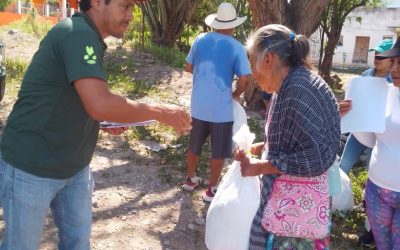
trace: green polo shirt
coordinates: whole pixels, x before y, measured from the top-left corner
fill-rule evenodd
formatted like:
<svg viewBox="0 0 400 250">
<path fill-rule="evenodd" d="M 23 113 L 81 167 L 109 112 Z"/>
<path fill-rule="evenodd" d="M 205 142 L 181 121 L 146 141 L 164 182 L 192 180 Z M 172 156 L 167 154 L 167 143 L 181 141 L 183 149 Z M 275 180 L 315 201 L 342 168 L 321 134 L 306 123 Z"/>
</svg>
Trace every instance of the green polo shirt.
<svg viewBox="0 0 400 250">
<path fill-rule="evenodd" d="M 106 46 L 100 34 L 91 20 L 85 14 L 76 14 L 71 18 L 65 19 L 52 28 L 41 42 L 38 50 L 33 57 L 23 80 L 18 98 L 8 119 L 1 143 L 1 152 L 4 160 L 15 167 L 29 173 L 43 177 L 62 179 L 71 177 L 90 163 L 96 145 L 99 129 L 99 122 L 92 119 L 85 110 L 73 84 L 75 80 L 91 77 L 107 80 L 103 67 L 103 59 Z"/>
</svg>

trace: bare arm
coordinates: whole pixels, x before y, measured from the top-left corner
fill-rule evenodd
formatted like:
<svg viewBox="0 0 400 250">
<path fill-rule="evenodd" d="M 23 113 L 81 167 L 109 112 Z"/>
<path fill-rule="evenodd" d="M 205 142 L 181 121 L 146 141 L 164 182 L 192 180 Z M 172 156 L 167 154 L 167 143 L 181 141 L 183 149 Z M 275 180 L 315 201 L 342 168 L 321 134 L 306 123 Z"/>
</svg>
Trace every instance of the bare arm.
<svg viewBox="0 0 400 250">
<path fill-rule="evenodd" d="M 242 176 L 252 176 L 263 175 L 282 174 L 282 173 L 279 169 L 274 166 L 273 166 L 271 162 L 267 160 L 260 160 L 255 158 L 251 158 L 251 156 L 247 155 L 246 154 L 244 150 L 241 149 L 237 149 L 235 153 L 235 160 L 240 162 L 240 164 Z"/>
<path fill-rule="evenodd" d="M 170 105 L 152 104 L 140 103 L 114 94 L 109 91 L 104 81 L 98 78 L 83 78 L 74 82 L 74 86 L 89 116 L 96 120 L 104 120 L 123 123 L 132 122 L 137 122 L 147 120 L 154 119 L 162 123 L 173 127 L 178 134 L 186 133 L 191 127 L 191 120 L 189 114 L 178 107 Z"/>
<path fill-rule="evenodd" d="M 236 89 L 232 94 L 234 99 L 238 100 L 239 102 L 240 95 L 246 90 L 250 75 L 244 75 L 240 77 L 239 78 L 236 83 Z"/>
<path fill-rule="evenodd" d="M 193 64 L 187 63 L 185 65 L 185 71 L 191 73 L 193 73 Z"/>
</svg>

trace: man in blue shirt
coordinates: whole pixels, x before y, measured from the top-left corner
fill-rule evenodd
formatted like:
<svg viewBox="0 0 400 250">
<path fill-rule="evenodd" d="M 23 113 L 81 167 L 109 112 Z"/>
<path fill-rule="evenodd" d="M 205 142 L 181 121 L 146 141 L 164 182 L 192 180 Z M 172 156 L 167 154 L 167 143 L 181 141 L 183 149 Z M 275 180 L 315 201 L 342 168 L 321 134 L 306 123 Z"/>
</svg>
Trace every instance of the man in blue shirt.
<svg viewBox="0 0 400 250">
<path fill-rule="evenodd" d="M 233 120 L 232 103 L 233 99 L 238 99 L 245 89 L 251 71 L 245 50 L 242 44 L 232 37 L 234 28 L 246 21 L 246 17 L 237 17 L 235 8 L 229 3 L 221 3 L 218 8 L 218 12 L 210 15 L 205 19 L 205 23 L 216 31 L 201 34 L 196 38 L 186 59 L 185 70 L 193 74 L 193 86 L 191 102 L 192 129 L 190 135 L 189 149 L 187 156 L 188 165 L 187 176 L 183 188 L 188 191 L 192 191 L 201 183 L 201 178 L 195 175 L 197 162 L 206 139 L 210 136 L 212 149 L 211 166 L 211 175 L 208 188 L 202 199 L 210 203 L 215 194 L 225 159 L 231 157 L 232 143 L 232 130 Z M 232 82 L 235 75 L 239 77 L 235 91 L 232 93 Z"/>
</svg>

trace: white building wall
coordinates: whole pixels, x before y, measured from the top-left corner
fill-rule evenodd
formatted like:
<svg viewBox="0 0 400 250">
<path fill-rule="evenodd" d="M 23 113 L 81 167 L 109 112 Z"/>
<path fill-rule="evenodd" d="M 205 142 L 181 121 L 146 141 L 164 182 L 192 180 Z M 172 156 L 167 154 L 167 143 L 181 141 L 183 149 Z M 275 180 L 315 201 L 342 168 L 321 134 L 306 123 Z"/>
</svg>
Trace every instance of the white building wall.
<svg viewBox="0 0 400 250">
<path fill-rule="evenodd" d="M 343 42 L 343 46 L 337 46 L 333 60 L 333 65 L 343 65 L 366 66 L 372 67 L 374 54 L 373 52 L 369 52 L 368 55 L 367 65 L 358 63 L 356 65 L 352 62 L 355 49 L 356 37 L 370 37 L 369 48 L 374 48 L 377 43 L 385 37 L 391 36 L 396 40 L 396 33 L 394 32 L 394 28 L 400 28 L 400 8 L 376 8 L 372 9 L 360 8 L 352 12 L 348 17 L 352 19 L 346 21 L 342 29 Z M 315 48 L 319 48 L 319 30 L 312 35 L 312 41 L 316 41 L 317 44 L 311 45 L 311 49 Z M 313 60 L 317 59 L 316 57 L 320 53 L 312 50 Z M 361 23 L 356 21 L 355 17 L 362 17 Z"/>
</svg>

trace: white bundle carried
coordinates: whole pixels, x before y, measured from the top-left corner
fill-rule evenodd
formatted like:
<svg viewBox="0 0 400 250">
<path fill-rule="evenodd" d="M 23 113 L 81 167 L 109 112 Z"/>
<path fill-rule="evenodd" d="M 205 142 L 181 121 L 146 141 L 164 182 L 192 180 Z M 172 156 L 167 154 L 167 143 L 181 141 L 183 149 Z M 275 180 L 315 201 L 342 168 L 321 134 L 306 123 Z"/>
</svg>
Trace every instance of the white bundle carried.
<svg viewBox="0 0 400 250">
<path fill-rule="evenodd" d="M 260 201 L 260 184 L 259 177 L 242 177 L 240 170 L 240 162 L 234 161 L 229 167 L 229 169 L 220 184 L 217 192 L 208 209 L 206 220 L 206 230 L 205 241 L 208 249 L 215 250 L 247 250 L 250 234 L 250 230 L 253 219 L 259 207 Z M 233 137 L 235 143 L 245 150 L 249 150 L 255 138 L 254 134 L 250 132 L 247 125 L 243 125 Z"/>
<path fill-rule="evenodd" d="M 245 111 L 241 104 L 238 101 L 234 100 L 233 101 L 233 120 L 234 118 L 233 129 L 232 127 L 233 133 L 231 134 L 235 135 L 239 130 L 242 126 L 242 125 L 246 124 L 247 126 L 247 116 Z"/>
<path fill-rule="evenodd" d="M 345 212 L 352 209 L 354 206 L 354 200 L 351 181 L 347 174 L 341 169 L 339 169 L 340 171 L 340 178 L 341 192 L 336 194 L 332 197 L 332 205 L 333 211 L 337 210 Z"/>
</svg>

